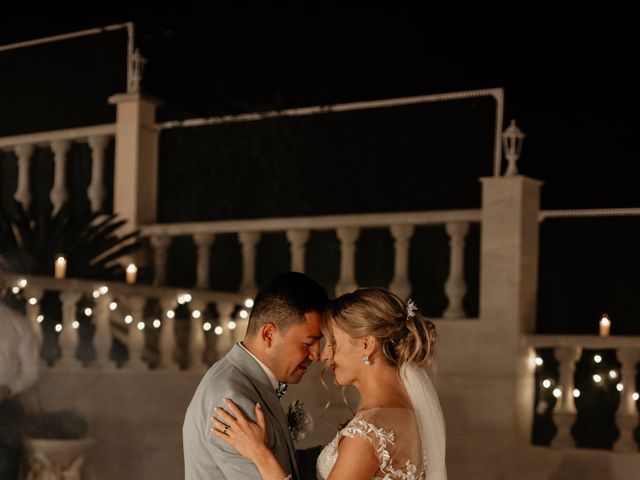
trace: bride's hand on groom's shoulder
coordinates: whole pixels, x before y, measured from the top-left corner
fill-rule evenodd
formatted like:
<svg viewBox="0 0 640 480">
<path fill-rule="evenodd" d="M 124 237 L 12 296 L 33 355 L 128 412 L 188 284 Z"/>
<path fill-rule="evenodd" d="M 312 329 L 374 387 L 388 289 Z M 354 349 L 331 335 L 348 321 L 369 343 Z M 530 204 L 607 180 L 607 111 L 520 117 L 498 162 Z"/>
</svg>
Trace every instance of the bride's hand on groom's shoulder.
<svg viewBox="0 0 640 480">
<path fill-rule="evenodd" d="M 219 407 L 214 408 L 214 414 L 216 415 L 211 417 L 212 425 L 211 432 L 218 438 L 227 443 L 234 448 L 243 456 L 256 463 L 260 460 L 260 456 L 264 453 L 263 450 L 269 450 L 266 448 L 267 438 L 265 416 L 259 403 L 256 404 L 255 408 L 256 422 L 249 421 L 235 403 L 229 399 L 223 399 L 225 405 L 231 414 Z"/>
</svg>

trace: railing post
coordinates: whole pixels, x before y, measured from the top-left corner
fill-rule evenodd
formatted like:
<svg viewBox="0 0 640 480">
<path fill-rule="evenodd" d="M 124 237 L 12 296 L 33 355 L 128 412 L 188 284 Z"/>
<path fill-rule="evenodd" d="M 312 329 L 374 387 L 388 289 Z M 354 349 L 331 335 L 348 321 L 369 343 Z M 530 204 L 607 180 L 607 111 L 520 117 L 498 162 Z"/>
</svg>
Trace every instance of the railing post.
<svg viewBox="0 0 640 480">
<path fill-rule="evenodd" d="M 261 236 L 261 232 L 239 232 L 238 237 L 242 247 L 243 271 L 242 281 L 241 283 L 240 290 L 242 294 L 253 297 L 257 292 L 257 287 L 255 279 L 255 264 L 256 248 Z"/>
<path fill-rule="evenodd" d="M 67 140 L 58 140 L 51 142 L 51 149 L 54 155 L 54 182 L 50 194 L 50 199 L 53 206 L 53 214 L 57 213 L 68 198 L 68 191 L 66 185 L 66 168 L 67 154 L 70 148 L 71 142 Z"/>
<path fill-rule="evenodd" d="M 556 403 L 553 414 L 554 421 L 557 427 L 557 434 L 553 439 L 551 445 L 555 448 L 565 448 L 574 447 L 575 443 L 571 434 L 571 427 L 575 423 L 576 415 L 576 409 L 573 395 L 575 366 L 582 352 L 581 347 L 557 347 L 554 352 L 556 359 L 560 362 L 559 373 L 559 386 L 561 394 Z"/>
<path fill-rule="evenodd" d="M 40 302 L 43 296 L 44 292 L 42 288 L 36 287 L 29 284 L 24 288 L 24 295 L 27 300 L 26 307 L 26 315 L 31 324 L 39 346 L 42 348 L 43 338 L 42 326 L 38 321 L 38 317 L 40 314 Z M 30 301 L 31 299 L 35 299 L 35 301 Z"/>
<path fill-rule="evenodd" d="M 202 317 L 204 314 L 204 310 L 206 307 L 206 303 L 202 301 L 194 299 L 190 304 L 192 311 L 192 315 L 190 319 L 189 352 L 189 369 L 193 371 L 201 371 L 205 368 L 204 359 L 204 354 L 206 346 Z M 195 310 L 199 311 L 200 315 L 194 317 L 193 312 Z"/>
<path fill-rule="evenodd" d="M 621 363 L 621 379 L 623 383 L 623 389 L 620 395 L 620 401 L 616 415 L 616 422 L 620 432 L 620 436 L 614 445 L 614 450 L 619 451 L 634 452 L 638 452 L 638 445 L 634 437 L 634 432 L 638 424 L 638 410 L 633 395 L 636 390 L 635 380 L 636 378 L 636 366 L 640 360 L 640 349 L 636 348 L 620 347 L 617 352 L 618 359 Z"/>
<path fill-rule="evenodd" d="M 390 230 L 394 239 L 395 258 L 394 267 L 394 276 L 389 286 L 390 290 L 396 294 L 404 300 L 408 298 L 411 293 L 411 285 L 408 276 L 409 242 L 414 232 L 414 225 L 393 225 Z"/>
<path fill-rule="evenodd" d="M 174 312 L 173 316 L 167 312 L 174 310 L 176 303 L 175 297 L 165 298 L 160 299 L 160 305 L 162 309 L 162 320 L 159 343 L 159 352 L 160 354 L 159 367 L 166 370 L 177 370 L 178 366 L 174 359 L 176 340 Z"/>
<path fill-rule="evenodd" d="M 337 236 L 340 241 L 340 250 L 341 254 L 340 263 L 340 277 L 335 289 L 336 296 L 353 291 L 358 287 L 355 277 L 355 245 L 360 233 L 360 229 L 356 227 L 341 227 L 336 229 Z"/>
<path fill-rule="evenodd" d="M 132 323 L 128 325 L 128 346 L 129 360 L 127 364 L 128 368 L 134 370 L 143 370 L 147 368 L 147 365 L 143 358 L 145 343 L 145 337 L 144 308 L 146 304 L 146 298 L 139 296 L 130 296 L 127 300 L 131 315 L 133 319 Z"/>
<path fill-rule="evenodd" d="M 216 344 L 218 357 L 219 358 L 226 354 L 233 345 L 235 341 L 235 332 L 228 329 L 229 322 L 232 320 L 231 316 L 234 309 L 233 303 L 227 302 L 217 302 L 216 306 L 219 316 L 219 324 L 224 329 L 222 335 L 218 336 L 218 340 Z"/>
<path fill-rule="evenodd" d="M 110 139 L 107 135 L 95 135 L 88 138 L 88 143 L 91 149 L 92 165 L 92 169 L 91 182 L 87 190 L 87 195 L 90 201 L 92 213 L 103 211 L 103 205 L 106 194 L 104 183 L 104 152 Z"/>
<path fill-rule="evenodd" d="M 64 291 L 60 293 L 60 298 L 62 305 L 62 330 L 60 334 L 60 339 L 59 343 L 61 352 L 60 360 L 56 363 L 56 367 L 70 369 L 78 366 L 79 362 L 75 357 L 75 351 L 78 345 L 79 339 L 77 328 L 73 328 L 73 322 L 76 321 L 76 314 L 77 302 L 81 299 L 81 294 L 73 291 Z"/>
<path fill-rule="evenodd" d="M 95 299 L 95 308 L 94 321 L 95 329 L 94 342 L 96 353 L 95 367 L 102 369 L 115 369 L 115 364 L 111 362 L 109 357 L 113 336 L 112 338 L 110 319 L 110 304 L 113 298 L 111 294 L 107 293 L 101 295 Z"/>
<path fill-rule="evenodd" d="M 30 160 L 34 151 L 34 146 L 29 144 L 15 146 L 14 151 L 18 161 L 18 177 L 17 188 L 14 196 L 15 200 L 21 203 L 25 211 L 28 211 L 31 200 L 31 195 L 29 186 L 30 170 Z"/>
<path fill-rule="evenodd" d="M 215 234 L 193 234 L 193 240 L 197 247 L 197 279 L 196 286 L 203 289 L 208 288 L 210 284 L 209 277 L 210 271 L 209 267 L 210 253 L 210 249 L 214 242 L 215 238 Z"/>
<path fill-rule="evenodd" d="M 301 229 L 299 230 L 286 230 L 286 236 L 290 246 L 290 254 L 291 260 L 290 267 L 291 271 L 305 273 L 305 247 L 310 237 L 310 233 L 308 229 Z"/>
<path fill-rule="evenodd" d="M 166 274 L 167 252 L 172 238 L 168 236 L 154 236 L 156 235 L 150 237 L 150 242 L 154 252 L 154 277 L 153 284 L 157 286 L 166 284 Z"/>
<path fill-rule="evenodd" d="M 116 117 L 113 210 L 128 220 L 127 227 L 134 231 L 140 224 L 150 224 L 156 222 L 156 211 L 158 168 L 158 145 L 159 133 L 155 126 L 155 117 L 157 101 L 137 93 L 117 94 L 109 98 L 109 103 L 116 105 Z"/>
<path fill-rule="evenodd" d="M 444 318 L 451 319 L 458 319 L 466 317 L 462 302 L 466 293 L 467 289 L 464 277 L 464 254 L 465 238 L 469 230 L 469 224 L 465 222 L 446 223 L 446 230 L 450 240 L 450 262 L 449 275 L 445 285 L 445 291 L 449 303 L 447 308 L 444 313 Z"/>
</svg>

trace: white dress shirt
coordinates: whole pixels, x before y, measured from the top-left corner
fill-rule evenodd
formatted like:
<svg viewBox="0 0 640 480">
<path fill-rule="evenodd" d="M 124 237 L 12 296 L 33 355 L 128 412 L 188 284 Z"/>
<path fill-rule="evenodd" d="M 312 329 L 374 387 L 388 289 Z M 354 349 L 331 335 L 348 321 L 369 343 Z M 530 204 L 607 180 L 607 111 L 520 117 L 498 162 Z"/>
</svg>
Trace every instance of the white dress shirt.
<svg viewBox="0 0 640 480">
<path fill-rule="evenodd" d="M 34 384 L 38 376 L 39 354 L 39 347 L 31 326 L 25 318 L 7 306 L 0 299 L 0 386 L 5 386 L 9 388 L 12 396 L 18 394 Z"/>
<path fill-rule="evenodd" d="M 274 389 L 275 390 L 278 388 L 279 382 L 274 374 L 271 369 L 270 369 L 251 352 L 241 343 L 243 342 L 238 342 L 238 345 L 254 358 L 266 374 Z"/>
</svg>

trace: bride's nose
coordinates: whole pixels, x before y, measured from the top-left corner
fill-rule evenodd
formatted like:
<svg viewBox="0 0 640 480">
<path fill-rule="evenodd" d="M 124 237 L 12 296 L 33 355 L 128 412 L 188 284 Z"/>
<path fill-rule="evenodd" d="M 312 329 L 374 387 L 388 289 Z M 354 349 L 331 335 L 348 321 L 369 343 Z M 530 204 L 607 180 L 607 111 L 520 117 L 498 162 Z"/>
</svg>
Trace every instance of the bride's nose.
<svg viewBox="0 0 640 480">
<path fill-rule="evenodd" d="M 331 345 L 328 342 L 324 347 L 321 354 L 320 359 L 321 361 L 325 362 L 331 360 L 333 354 Z"/>
</svg>

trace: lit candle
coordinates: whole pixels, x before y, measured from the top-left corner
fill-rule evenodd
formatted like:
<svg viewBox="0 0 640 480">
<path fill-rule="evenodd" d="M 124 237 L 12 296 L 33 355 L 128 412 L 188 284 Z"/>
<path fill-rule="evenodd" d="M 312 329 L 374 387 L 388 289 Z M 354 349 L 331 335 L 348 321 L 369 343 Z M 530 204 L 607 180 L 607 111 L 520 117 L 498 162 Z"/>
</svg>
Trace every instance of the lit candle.
<svg viewBox="0 0 640 480">
<path fill-rule="evenodd" d="M 62 255 L 59 255 L 56 259 L 54 265 L 54 275 L 56 279 L 64 279 L 66 274 L 67 262 L 66 258 Z"/>
<path fill-rule="evenodd" d="M 127 266 L 126 271 L 126 283 L 130 284 L 134 284 L 136 282 L 137 276 L 137 268 L 135 264 L 132 263 Z"/>
<path fill-rule="evenodd" d="M 611 322 L 609 319 L 607 314 L 603 314 L 601 319 L 599 323 L 599 335 L 602 337 L 608 337 L 610 333 Z"/>
</svg>

